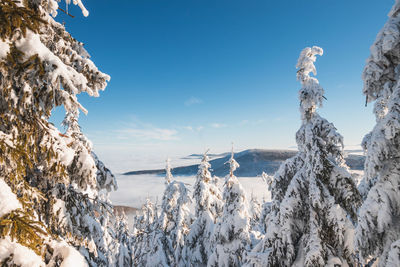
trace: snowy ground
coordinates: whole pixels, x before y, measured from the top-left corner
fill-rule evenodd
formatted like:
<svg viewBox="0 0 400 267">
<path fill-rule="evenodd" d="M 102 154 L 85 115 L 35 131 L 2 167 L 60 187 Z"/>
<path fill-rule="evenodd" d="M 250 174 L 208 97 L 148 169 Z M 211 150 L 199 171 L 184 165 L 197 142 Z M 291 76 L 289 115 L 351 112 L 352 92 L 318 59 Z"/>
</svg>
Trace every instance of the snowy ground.
<svg viewBox="0 0 400 267">
<path fill-rule="evenodd" d="M 150 175 L 136 175 L 132 176 L 116 175 L 119 187 L 117 191 L 111 193 L 111 199 L 114 205 L 123 205 L 140 208 L 143 203 L 148 196 L 154 203 L 158 199 L 158 203 L 161 203 L 164 186 L 164 179 L 162 176 Z M 246 191 L 249 197 L 253 194 L 261 201 L 264 197 L 267 202 L 270 200 L 270 195 L 265 182 L 264 183 L 260 177 L 242 177 L 238 179 Z M 190 190 L 196 178 L 193 176 L 181 176 L 179 177 L 175 177 L 176 180 L 186 183 Z M 222 187 L 223 179 L 221 178 L 220 181 Z"/>
</svg>

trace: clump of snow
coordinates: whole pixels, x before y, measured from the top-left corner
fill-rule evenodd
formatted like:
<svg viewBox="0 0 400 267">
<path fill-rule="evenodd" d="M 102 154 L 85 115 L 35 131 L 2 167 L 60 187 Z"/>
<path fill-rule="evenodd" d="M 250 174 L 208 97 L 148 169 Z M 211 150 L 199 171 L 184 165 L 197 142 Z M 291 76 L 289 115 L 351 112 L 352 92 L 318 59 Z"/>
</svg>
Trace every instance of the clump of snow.
<svg viewBox="0 0 400 267">
<path fill-rule="evenodd" d="M 8 43 L 1 40 L 0 41 L 0 60 L 4 58 L 8 54 L 9 50 L 9 45 Z"/>
<path fill-rule="evenodd" d="M 50 73 L 49 82 L 53 85 L 57 83 L 60 77 L 65 82 L 65 86 L 75 94 L 77 94 L 83 90 L 77 88 L 84 88 L 89 95 L 94 95 L 91 89 L 87 87 L 88 82 L 86 78 L 83 74 L 79 73 L 73 68 L 63 63 L 60 58 L 53 54 L 41 41 L 39 35 L 27 30 L 26 36 L 15 42 L 17 48 L 24 53 L 25 60 L 29 59 L 32 56 L 37 54 L 42 60 L 49 62 L 49 64 L 55 67 L 53 71 Z M 87 111 L 77 101 L 75 96 L 69 93 L 65 90 L 61 91 L 61 92 L 66 103 L 64 103 L 66 110 L 71 110 L 73 106 L 78 106 L 86 115 Z"/>
<path fill-rule="evenodd" d="M 73 3 L 74 5 L 78 5 L 82 11 L 82 13 L 86 18 L 89 14 L 89 12 L 88 11 L 83 4 L 81 0 L 73 0 Z M 66 0 L 66 4 L 69 5 L 71 2 L 71 0 Z"/>
<path fill-rule="evenodd" d="M 13 136 L 10 134 L 5 134 L 4 132 L 0 132 L 0 138 L 2 141 L 3 142 L 8 146 L 12 148 L 15 148 L 13 142 L 12 143 Z"/>
<path fill-rule="evenodd" d="M 232 176 L 234 171 L 237 171 L 235 170 L 241 166 L 239 164 L 234 158 L 233 146 L 232 145 L 231 158 L 224 164 L 229 164 L 230 168 L 230 175 Z"/>
<path fill-rule="evenodd" d="M 321 107 L 323 102 L 324 94 L 324 89 L 320 86 L 319 81 L 315 78 L 310 76 L 310 72 L 316 75 L 316 69 L 314 63 L 316 60 L 316 55 L 323 56 L 323 49 L 314 45 L 312 48 L 308 47 L 302 50 L 296 66 L 298 68 L 297 75 L 297 79 L 302 83 L 302 88 L 299 92 L 300 106 L 300 110 L 303 119 L 310 118 L 315 111 L 317 107 Z"/>
<path fill-rule="evenodd" d="M 60 267 L 87 267 L 88 265 L 84 257 L 74 248 L 69 245 L 64 241 L 58 242 L 53 241 L 51 245 L 54 250 L 52 259 L 50 261 L 48 265 L 49 266 L 55 266 L 56 264 L 55 259 L 59 257 L 63 259 L 62 263 L 61 263 Z"/>
<path fill-rule="evenodd" d="M 47 8 L 48 12 L 54 17 L 56 17 L 58 13 L 57 11 L 59 7 L 57 3 L 61 0 L 48 0 L 47 2 L 48 7 Z M 78 5 L 82 12 L 83 16 L 87 17 L 88 15 L 89 17 L 89 12 L 83 4 L 81 0 L 72 0 L 72 2 L 74 5 Z M 71 0 L 65 0 L 65 1 L 67 5 L 67 13 L 68 11 L 68 5 L 71 4 Z"/>
<path fill-rule="evenodd" d="M 391 244 L 390 252 L 388 253 L 388 257 L 387 266 L 391 267 L 400 266 L 400 256 L 399 258 L 400 252 L 400 240 L 398 240 Z"/>
<path fill-rule="evenodd" d="M 3 179 L 0 179 L 0 217 L 1 217 L 12 211 L 16 209 L 22 208 L 21 204 L 14 193 L 12 192 L 10 187 L 7 185 Z"/>
<path fill-rule="evenodd" d="M 0 239 L 0 262 L 2 262 L 8 258 L 10 258 L 10 260 L 6 262 L 9 266 L 14 265 L 22 267 L 33 267 L 31 266 L 40 267 L 44 267 L 45 265 L 40 256 L 39 256 L 30 249 L 12 241 L 8 238 Z M 2 192 L 2 189 L 0 189 L 0 192 Z"/>
<path fill-rule="evenodd" d="M 310 78 L 308 74 L 313 73 L 315 76 L 317 73 L 314 63 L 316 60 L 316 55 L 318 55 L 322 56 L 323 54 L 323 49 L 319 47 L 315 46 L 311 47 L 313 48 L 308 47 L 304 48 L 301 53 L 296 66 L 299 70 L 297 74 L 297 78 L 301 81 L 304 81 Z"/>
</svg>

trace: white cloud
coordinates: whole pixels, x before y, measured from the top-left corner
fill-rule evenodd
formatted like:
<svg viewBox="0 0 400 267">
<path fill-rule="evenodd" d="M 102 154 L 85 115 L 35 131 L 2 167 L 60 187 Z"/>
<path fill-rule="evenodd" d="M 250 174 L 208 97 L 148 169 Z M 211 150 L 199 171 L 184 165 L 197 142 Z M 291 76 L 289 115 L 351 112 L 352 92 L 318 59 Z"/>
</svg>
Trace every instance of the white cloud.
<svg viewBox="0 0 400 267">
<path fill-rule="evenodd" d="M 204 102 L 199 98 L 195 97 L 192 97 L 188 99 L 184 102 L 185 107 L 186 106 L 191 106 L 196 104 L 200 104 Z"/>
<path fill-rule="evenodd" d="M 256 126 L 264 123 L 266 121 L 263 119 L 259 119 L 257 120 L 243 120 L 239 123 L 238 124 L 238 125 L 243 126 L 245 125 Z"/>
<path fill-rule="evenodd" d="M 219 129 L 219 128 L 223 128 L 228 126 L 226 124 L 218 123 L 213 123 L 212 122 L 211 127 Z"/>
<path fill-rule="evenodd" d="M 188 125 L 190 126 L 183 126 L 182 128 L 186 130 L 191 131 L 198 132 L 204 129 L 204 127 L 202 126 L 198 126 L 196 127 L 192 126 Z"/>
<path fill-rule="evenodd" d="M 132 138 L 142 140 L 157 140 L 162 141 L 179 140 L 178 136 L 177 138 L 178 131 L 174 129 L 167 129 L 159 128 L 147 125 L 143 128 L 133 128 L 123 129 L 117 130 L 119 140 L 120 139 L 130 139 Z"/>
<path fill-rule="evenodd" d="M 115 143 L 113 139 L 136 141 L 143 145 L 143 141 L 162 141 L 179 140 L 178 133 L 179 135 L 178 129 L 175 127 L 164 128 L 158 127 L 150 123 L 143 122 L 136 115 L 131 115 L 130 120 L 124 121 L 120 123 L 121 127 L 105 133 L 101 136 L 108 136 L 108 143 L 110 142 Z M 133 142 L 129 142 L 130 144 Z"/>
<path fill-rule="evenodd" d="M 192 126 L 183 126 L 183 129 L 190 131 L 193 131 L 194 130 Z"/>
</svg>

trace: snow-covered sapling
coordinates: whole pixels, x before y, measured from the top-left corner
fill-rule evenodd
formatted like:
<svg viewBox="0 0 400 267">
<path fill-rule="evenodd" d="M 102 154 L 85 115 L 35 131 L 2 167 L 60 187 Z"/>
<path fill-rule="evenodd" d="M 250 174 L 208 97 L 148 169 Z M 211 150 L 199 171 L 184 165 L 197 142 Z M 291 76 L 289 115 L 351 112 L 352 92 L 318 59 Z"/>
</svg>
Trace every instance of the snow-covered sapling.
<svg viewBox="0 0 400 267">
<path fill-rule="evenodd" d="M 234 172 L 239 166 L 239 165 L 234 158 L 233 148 L 232 147 L 231 159 L 227 162 L 230 167 L 230 171 L 225 180 L 223 195 L 224 206 L 221 217 L 218 220 L 214 232 L 213 242 L 215 243 L 213 253 L 210 257 L 208 262 L 208 266 L 218 267 L 239 266 L 243 263 L 246 250 L 250 242 L 250 237 L 249 232 L 250 228 L 249 215 L 247 208 L 246 197 L 245 191 L 234 174 Z"/>
<path fill-rule="evenodd" d="M 194 186 L 193 194 L 193 198 L 195 201 L 195 220 L 190 227 L 190 231 L 186 239 L 185 250 L 185 258 L 187 259 L 191 266 L 205 266 L 207 263 L 213 249 L 212 236 L 217 218 L 220 216 L 222 209 L 222 195 L 219 188 L 213 183 L 213 179 L 209 170 L 211 166 L 206 152 L 204 154 L 199 167 Z"/>
</svg>

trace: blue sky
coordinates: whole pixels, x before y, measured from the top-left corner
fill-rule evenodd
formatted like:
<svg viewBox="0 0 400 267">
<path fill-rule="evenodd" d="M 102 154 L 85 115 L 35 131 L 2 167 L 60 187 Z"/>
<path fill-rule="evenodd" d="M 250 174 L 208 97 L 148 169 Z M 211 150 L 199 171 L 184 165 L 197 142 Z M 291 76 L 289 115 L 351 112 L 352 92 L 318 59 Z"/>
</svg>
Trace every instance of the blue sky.
<svg viewBox="0 0 400 267">
<path fill-rule="evenodd" d="M 295 133 L 300 125 L 298 94 L 301 85 L 296 81 L 296 61 L 301 50 L 307 46 L 317 45 L 323 48 L 325 54 L 317 59 L 318 79 L 326 91 L 327 100 L 319 113 L 335 124 L 349 146 L 360 144 L 362 137 L 373 127 L 374 121 L 371 104 L 365 109 L 365 98 L 362 94 L 361 73 L 371 45 L 385 22 L 394 0 L 297 0 L 281 1 L 259 0 L 130 0 L 114 1 L 98 0 L 88 0 L 83 2 L 91 14 L 85 19 L 77 7 L 69 7 L 70 12 L 75 15 L 73 19 L 61 14 L 57 17 L 57 21 L 65 21 L 67 30 L 77 39 L 83 42 L 99 69 L 111 75 L 111 82 L 99 99 L 82 95 L 78 98 L 89 111 L 88 115 L 81 115 L 80 122 L 84 132 L 93 141 L 95 150 L 118 171 L 123 168 L 116 165 L 122 158 L 127 162 L 145 154 L 151 160 L 151 155 L 166 156 L 201 152 L 207 147 L 216 152 L 229 150 L 232 140 L 239 151 L 246 148 L 287 148 L 295 146 Z M 63 115 L 61 109 L 55 111 L 52 119 L 58 126 Z"/>
</svg>

